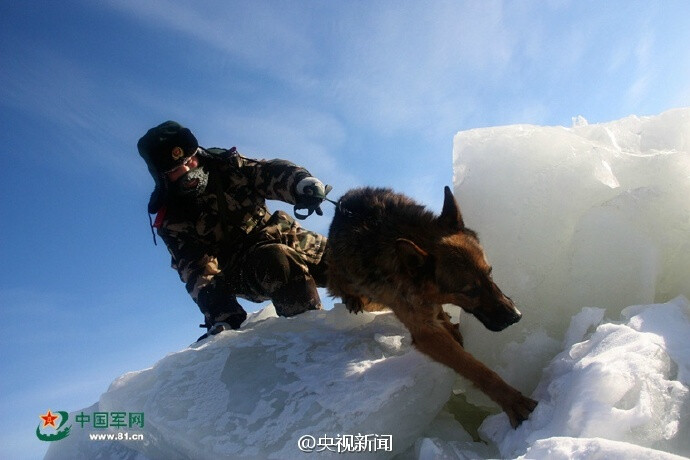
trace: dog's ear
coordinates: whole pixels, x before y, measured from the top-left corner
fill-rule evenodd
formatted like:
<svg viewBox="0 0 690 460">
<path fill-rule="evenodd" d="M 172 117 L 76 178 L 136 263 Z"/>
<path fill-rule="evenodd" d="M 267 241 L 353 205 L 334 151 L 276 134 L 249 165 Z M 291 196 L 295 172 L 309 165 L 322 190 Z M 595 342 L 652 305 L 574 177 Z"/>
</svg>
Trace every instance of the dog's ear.
<svg viewBox="0 0 690 460">
<path fill-rule="evenodd" d="M 439 219 L 442 224 L 447 227 L 456 230 L 460 230 L 464 228 L 464 224 L 460 209 L 454 197 L 450 187 L 446 186 L 444 190 L 444 203 L 441 215 Z"/>
<path fill-rule="evenodd" d="M 396 248 L 401 262 L 406 271 L 413 276 L 417 276 L 421 275 L 428 262 L 430 257 L 428 253 L 422 249 L 413 242 L 407 239 L 400 238 L 396 240 Z"/>
</svg>

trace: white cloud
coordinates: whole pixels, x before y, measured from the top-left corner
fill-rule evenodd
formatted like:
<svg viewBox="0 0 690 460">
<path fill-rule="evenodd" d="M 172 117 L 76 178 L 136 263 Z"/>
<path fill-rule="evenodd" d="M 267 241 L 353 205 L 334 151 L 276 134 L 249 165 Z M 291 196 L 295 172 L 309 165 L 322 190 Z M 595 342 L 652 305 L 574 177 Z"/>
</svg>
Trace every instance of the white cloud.
<svg viewBox="0 0 690 460">
<path fill-rule="evenodd" d="M 646 32 L 639 40 L 635 49 L 635 55 L 637 62 L 638 67 L 642 69 L 646 69 L 650 64 L 651 59 L 655 42 L 654 34 L 650 32 Z"/>
<path fill-rule="evenodd" d="M 151 27 L 158 27 L 186 37 L 219 54 L 215 58 L 223 60 L 223 53 L 266 81 L 286 87 L 272 103 L 292 106 L 272 113 L 231 114 L 231 121 L 250 132 L 276 139 L 291 140 L 314 152 L 334 146 L 311 135 L 293 135 L 280 128 L 303 130 L 309 126 L 295 121 L 277 121 L 295 109 L 322 113 L 360 131 L 389 135 L 411 132 L 426 138 L 439 139 L 466 125 L 520 121 L 553 123 L 553 114 L 583 112 L 582 106 L 554 110 L 555 100 L 588 105 L 599 104 L 614 90 L 624 91 L 623 85 L 612 80 L 630 81 L 626 110 L 632 110 L 629 104 L 646 95 L 660 77 L 653 69 L 655 37 L 632 26 L 645 24 L 638 15 L 606 7 L 598 12 L 565 0 L 547 3 L 459 2 L 419 2 L 329 3 L 325 5 L 302 5 L 256 2 L 194 3 L 190 2 L 113 0 L 109 4 Z M 607 65 L 609 77 L 579 96 L 573 92 L 598 79 L 595 74 Z M 620 17 L 620 27 L 631 26 L 630 39 L 611 29 L 611 19 Z M 255 146 L 273 149 L 284 147 L 283 143 L 262 141 Z M 621 93 L 606 110 L 616 112 L 615 105 L 626 105 Z M 186 107 L 197 119 L 206 111 Z M 251 90 L 261 89 L 264 82 L 248 82 Z M 594 41 L 615 38 L 603 44 Z M 638 46 L 630 46 L 630 40 L 637 40 Z M 627 71 L 634 61 L 634 72 Z M 622 80 L 617 74 L 628 72 Z M 516 113 L 524 118 L 515 121 Z"/>
<path fill-rule="evenodd" d="M 505 28 L 502 5 L 497 2 L 472 3 L 442 2 L 426 3 L 406 3 L 404 9 L 388 5 L 349 10 L 342 20 L 349 24 L 359 24 L 345 36 L 340 55 L 336 57 L 335 62 L 339 94 L 338 102 L 358 116 L 358 121 L 388 132 L 404 129 L 427 130 L 433 125 L 449 123 L 444 117 L 454 114 L 454 124 L 463 112 L 471 110 L 466 103 L 470 98 L 467 84 L 481 75 L 493 78 L 503 72 L 513 53 L 512 46 Z"/>
<path fill-rule="evenodd" d="M 507 112 L 506 117 L 509 123 L 522 124 L 545 124 L 551 114 L 551 109 L 546 104 L 538 102 L 531 103 L 527 103 L 518 107 L 516 111 L 511 112 Z"/>
<path fill-rule="evenodd" d="M 266 158 L 278 157 L 291 158 L 296 162 L 317 165 L 321 170 L 332 171 L 337 167 L 337 162 L 331 153 L 341 147 L 345 138 L 345 127 L 331 116 L 316 111 L 276 107 L 266 113 L 254 114 L 245 114 L 238 111 L 216 118 L 210 140 L 217 143 L 224 142 L 234 142 L 247 156 L 258 156 Z"/>
<path fill-rule="evenodd" d="M 167 28 L 222 51 L 250 68 L 266 73 L 274 80 L 286 83 L 291 90 L 318 99 L 314 104 L 321 104 L 330 111 L 342 113 L 351 122 L 380 131 L 416 130 L 436 132 L 438 125 L 456 126 L 463 112 L 470 112 L 466 79 L 480 80 L 502 74 L 513 54 L 514 44 L 506 30 L 502 2 L 409 2 L 402 5 L 396 2 L 330 4 L 316 8 L 276 3 L 248 2 L 227 4 L 222 2 L 210 9 L 206 4 L 171 2 L 163 0 L 144 2 L 126 0 L 109 2 L 112 7 L 125 12 L 147 24 Z"/>
<path fill-rule="evenodd" d="M 163 0 L 151 0 L 143 2 L 136 0 L 113 0 L 108 3 L 112 8 L 122 11 L 149 26 L 156 26 L 171 29 L 175 32 L 184 34 L 218 50 L 224 51 L 243 65 L 255 69 L 268 71 L 275 75 L 282 75 L 287 80 L 301 81 L 304 77 L 302 70 L 309 62 L 317 57 L 312 44 L 306 37 L 297 23 L 293 6 L 289 4 L 258 2 L 218 2 L 206 3 Z"/>
<path fill-rule="evenodd" d="M 673 107 L 690 106 L 690 83 L 685 88 L 681 89 L 675 99 L 672 103 Z"/>
<path fill-rule="evenodd" d="M 630 59 L 632 55 L 633 51 L 629 43 L 627 42 L 623 42 L 617 46 L 611 51 L 607 68 L 607 73 L 614 74 L 622 70 Z"/>
<path fill-rule="evenodd" d="M 0 74 L 0 100 L 10 106 L 30 113 L 39 114 L 62 126 L 84 129 L 89 126 L 91 121 L 88 116 L 88 108 L 93 108 L 93 99 L 89 96 L 94 88 L 78 66 L 66 60 L 57 58 L 44 51 L 29 47 L 22 49 L 22 59 L 14 59 L 13 65 L 6 68 Z"/>
<path fill-rule="evenodd" d="M 625 101 L 632 111 L 636 111 L 640 104 L 647 96 L 652 84 L 656 79 L 657 71 L 652 64 L 652 59 L 655 46 L 655 41 L 654 34 L 650 32 L 645 32 L 639 39 L 633 51 L 634 64 L 632 76 L 632 82 L 628 88 L 625 97 Z"/>
<path fill-rule="evenodd" d="M 134 155 L 123 155 L 121 148 L 123 140 L 133 138 L 141 129 L 131 115 L 136 109 L 127 98 L 137 93 L 133 83 L 120 83 L 116 93 L 109 88 L 111 81 L 99 81 L 97 77 L 91 74 L 88 63 L 79 63 L 65 57 L 59 50 L 33 44 L 24 44 L 14 52 L 13 65 L 0 72 L 0 103 L 46 122 L 56 129 L 43 133 L 42 137 L 52 144 L 49 154 L 34 152 L 30 154 L 43 155 L 42 161 L 50 161 L 55 170 L 75 172 L 88 169 L 95 165 L 99 170 L 118 175 L 123 171 L 134 171 L 120 178 L 130 185 L 141 182 L 147 174 L 139 172 L 139 159 Z M 130 145 L 131 152 L 136 152 L 136 137 Z"/>
</svg>

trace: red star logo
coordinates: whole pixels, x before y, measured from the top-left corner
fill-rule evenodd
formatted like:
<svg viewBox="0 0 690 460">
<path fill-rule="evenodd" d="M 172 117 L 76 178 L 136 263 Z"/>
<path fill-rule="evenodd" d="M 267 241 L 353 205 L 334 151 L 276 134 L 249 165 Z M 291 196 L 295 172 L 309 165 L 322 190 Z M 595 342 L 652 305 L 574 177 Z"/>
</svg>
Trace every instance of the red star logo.
<svg viewBox="0 0 690 460">
<path fill-rule="evenodd" d="M 53 415 L 49 409 L 46 414 L 42 415 L 40 415 L 40 417 L 43 421 L 43 428 L 44 428 L 50 425 L 51 426 L 55 428 L 56 428 L 55 421 L 58 417 L 59 416 Z"/>
</svg>

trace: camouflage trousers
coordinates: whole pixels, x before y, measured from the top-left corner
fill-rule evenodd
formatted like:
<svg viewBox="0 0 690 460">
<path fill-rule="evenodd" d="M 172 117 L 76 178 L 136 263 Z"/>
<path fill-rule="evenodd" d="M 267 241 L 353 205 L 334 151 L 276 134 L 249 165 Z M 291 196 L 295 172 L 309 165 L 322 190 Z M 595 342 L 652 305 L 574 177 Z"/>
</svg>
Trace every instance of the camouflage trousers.
<svg viewBox="0 0 690 460">
<path fill-rule="evenodd" d="M 272 301 L 279 315 L 288 317 L 310 310 L 321 309 L 321 303 L 316 287 L 326 287 L 325 263 L 323 259 L 316 264 L 305 261 L 299 253 L 289 246 L 278 243 L 267 243 L 255 247 L 247 252 L 238 274 L 233 280 L 233 284 L 231 288 L 238 296 L 254 302 Z"/>
<path fill-rule="evenodd" d="M 236 329 L 246 317 L 246 313 L 234 297 L 239 297 L 254 302 L 272 301 L 279 316 L 290 317 L 309 310 L 322 309 L 317 287 L 326 287 L 326 267 L 324 254 L 326 247 L 326 238 L 303 228 L 284 212 L 277 212 L 268 221 L 265 227 L 257 232 L 248 248 L 242 251 L 235 257 L 231 266 L 226 267 L 224 279 L 226 286 L 216 286 L 215 295 L 227 296 L 225 301 L 209 302 L 214 305 L 223 305 L 222 311 L 204 311 L 207 325 L 222 321 L 227 322 Z"/>
</svg>

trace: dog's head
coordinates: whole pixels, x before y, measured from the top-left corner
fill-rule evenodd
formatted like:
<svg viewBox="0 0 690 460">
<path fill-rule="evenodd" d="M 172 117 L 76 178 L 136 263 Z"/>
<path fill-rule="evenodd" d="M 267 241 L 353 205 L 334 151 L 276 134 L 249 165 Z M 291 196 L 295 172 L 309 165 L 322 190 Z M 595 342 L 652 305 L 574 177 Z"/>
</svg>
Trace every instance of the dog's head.
<svg viewBox="0 0 690 460">
<path fill-rule="evenodd" d="M 465 227 L 458 205 L 449 187 L 446 187 L 443 210 L 438 222 L 442 230 L 441 235 L 431 247 L 424 249 L 411 240 L 402 238 L 397 240 L 397 251 L 404 269 L 418 282 L 422 283 L 425 297 L 435 303 L 449 303 L 459 306 L 476 317 L 491 331 L 500 331 L 520 320 L 521 315 L 510 298 L 504 295 L 492 279 L 491 274 L 492 268 L 486 260 L 483 249 L 475 232 Z"/>
</svg>

